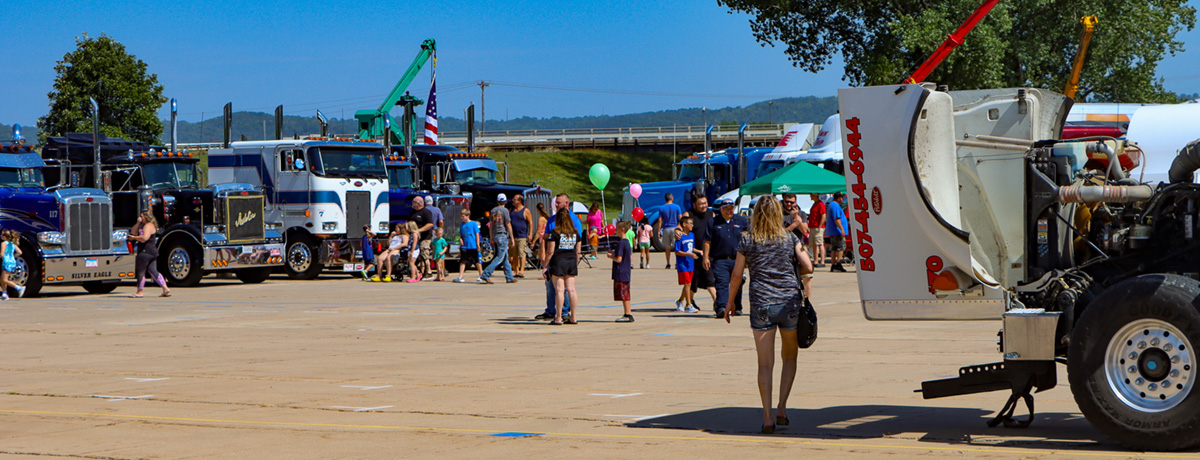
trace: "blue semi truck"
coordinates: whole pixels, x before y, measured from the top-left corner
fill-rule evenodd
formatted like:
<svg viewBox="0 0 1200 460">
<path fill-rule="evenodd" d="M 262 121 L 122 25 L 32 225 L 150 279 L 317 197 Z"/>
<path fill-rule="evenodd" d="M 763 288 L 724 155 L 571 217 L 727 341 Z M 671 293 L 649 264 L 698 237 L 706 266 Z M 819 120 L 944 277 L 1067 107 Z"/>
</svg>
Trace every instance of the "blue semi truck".
<svg viewBox="0 0 1200 460">
<path fill-rule="evenodd" d="M 25 289 L 24 296 L 36 296 L 45 285 L 79 285 L 92 293 L 107 293 L 115 289 L 122 279 L 132 279 L 134 275 L 134 258 L 126 241 L 127 230 L 114 230 L 112 201 L 103 191 L 89 188 L 65 188 L 47 189 L 43 176 L 44 161 L 30 146 L 21 144 L 19 128 L 14 128 L 12 144 L 0 147 L 0 227 L 18 232 L 21 252 L 16 269 L 9 274 L 9 279 Z"/>
</svg>

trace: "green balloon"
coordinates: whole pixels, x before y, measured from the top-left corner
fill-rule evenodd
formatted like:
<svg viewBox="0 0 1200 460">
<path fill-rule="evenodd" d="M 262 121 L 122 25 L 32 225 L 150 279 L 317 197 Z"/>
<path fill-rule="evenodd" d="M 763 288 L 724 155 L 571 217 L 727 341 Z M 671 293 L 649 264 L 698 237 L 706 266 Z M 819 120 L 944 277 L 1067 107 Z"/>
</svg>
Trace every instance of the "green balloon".
<svg viewBox="0 0 1200 460">
<path fill-rule="evenodd" d="M 603 190 L 609 181 L 610 177 L 610 172 L 606 165 L 600 163 L 596 163 L 591 168 L 589 172 L 589 177 L 593 185 L 597 187 L 598 189 Z"/>
</svg>

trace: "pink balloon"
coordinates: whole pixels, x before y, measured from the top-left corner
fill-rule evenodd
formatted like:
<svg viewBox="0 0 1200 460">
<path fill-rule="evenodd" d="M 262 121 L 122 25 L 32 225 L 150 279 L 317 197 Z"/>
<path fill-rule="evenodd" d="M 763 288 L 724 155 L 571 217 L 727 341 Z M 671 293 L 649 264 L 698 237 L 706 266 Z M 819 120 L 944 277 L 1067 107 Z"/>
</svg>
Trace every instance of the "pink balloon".
<svg viewBox="0 0 1200 460">
<path fill-rule="evenodd" d="M 631 212 L 632 217 L 635 222 L 640 222 L 645 216 L 644 210 L 639 207 L 635 207 Z"/>
<path fill-rule="evenodd" d="M 629 189 L 630 194 L 634 199 L 640 198 L 642 191 L 642 187 L 638 184 L 630 184 Z"/>
</svg>

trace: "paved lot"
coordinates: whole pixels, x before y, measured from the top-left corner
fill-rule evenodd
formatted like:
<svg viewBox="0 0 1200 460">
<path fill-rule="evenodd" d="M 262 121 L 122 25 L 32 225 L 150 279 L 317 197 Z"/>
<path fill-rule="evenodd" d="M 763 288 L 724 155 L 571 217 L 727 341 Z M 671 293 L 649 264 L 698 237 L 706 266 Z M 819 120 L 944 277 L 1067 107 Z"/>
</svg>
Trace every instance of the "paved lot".
<svg viewBox="0 0 1200 460">
<path fill-rule="evenodd" d="M 732 323 L 673 311 L 675 273 L 661 268 L 634 271 L 635 324 L 616 324 L 621 308 L 612 300 L 607 263 L 582 272 L 580 325 L 552 327 L 530 319 L 542 309 L 544 290 L 540 280 L 487 286 L 440 283 L 367 283 L 338 276 L 306 283 L 276 277 L 261 285 L 243 285 L 234 280 L 207 278 L 202 288 L 177 289 L 173 298 L 127 299 L 128 285 L 109 295 L 87 295 L 79 288 L 55 288 L 44 297 L 0 303 L 0 456 L 114 459 L 153 458 L 545 458 L 715 458 L 798 455 L 822 458 L 911 458 L 948 455 L 991 458 L 1072 457 L 1200 458 L 1196 453 L 1141 454 L 1123 451 L 1100 437 L 1078 413 L 1061 371 L 1058 388 L 1037 395 L 1038 419 L 1030 430 L 985 427 L 1008 394 L 994 393 L 926 401 L 913 392 L 923 380 L 953 375 L 959 366 L 997 361 L 995 322 L 866 322 L 861 316 L 854 274 L 818 273 L 815 300 L 821 320 L 821 338 L 813 349 L 801 351 L 801 372 L 791 399 L 791 426 L 772 436 L 760 435 L 753 344 L 745 316 Z"/>
</svg>

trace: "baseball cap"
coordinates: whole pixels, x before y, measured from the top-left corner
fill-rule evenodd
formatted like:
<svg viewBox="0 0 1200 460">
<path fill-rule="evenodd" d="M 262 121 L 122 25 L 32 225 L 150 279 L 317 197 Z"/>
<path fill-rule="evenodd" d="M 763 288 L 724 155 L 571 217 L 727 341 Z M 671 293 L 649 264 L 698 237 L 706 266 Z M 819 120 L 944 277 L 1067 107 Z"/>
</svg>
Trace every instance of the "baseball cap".
<svg viewBox="0 0 1200 460">
<path fill-rule="evenodd" d="M 735 203 L 733 199 L 727 198 L 718 198 L 714 204 L 719 207 L 729 206 L 733 206 Z"/>
<path fill-rule="evenodd" d="M 838 191 L 833 194 L 832 198 L 835 199 L 841 198 L 845 196 L 844 192 Z"/>
<path fill-rule="evenodd" d="M 497 197 L 497 201 L 500 202 L 506 202 L 507 200 L 507 196 L 503 193 L 499 193 Z"/>
</svg>

